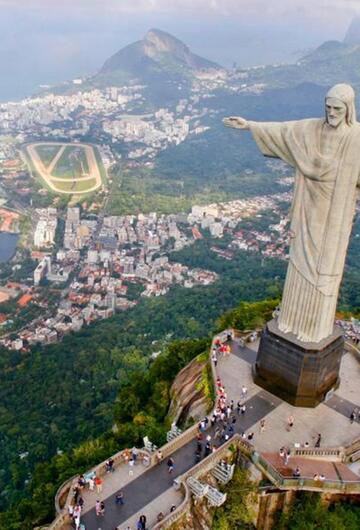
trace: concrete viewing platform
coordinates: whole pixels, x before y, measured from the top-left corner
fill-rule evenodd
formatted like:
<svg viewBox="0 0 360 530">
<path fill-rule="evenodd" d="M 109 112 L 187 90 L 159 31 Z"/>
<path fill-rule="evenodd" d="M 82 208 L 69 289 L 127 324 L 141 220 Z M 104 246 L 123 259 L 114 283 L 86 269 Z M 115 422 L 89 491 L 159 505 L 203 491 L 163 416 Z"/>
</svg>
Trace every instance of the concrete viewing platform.
<svg viewBox="0 0 360 530">
<path fill-rule="evenodd" d="M 300 489 L 300 482 L 293 479 L 293 471 L 297 466 L 301 471 L 301 488 L 317 491 L 353 491 L 360 494 L 360 465 L 356 463 L 350 464 L 351 454 L 360 451 L 360 425 L 358 421 L 350 422 L 350 413 L 355 408 L 360 408 L 359 393 L 360 363 L 351 352 L 345 352 L 342 360 L 340 386 L 329 400 L 313 409 L 294 407 L 256 385 L 252 378 L 252 365 L 255 361 L 258 342 L 244 345 L 240 339 L 230 341 L 231 351 L 229 355 L 220 355 L 216 369 L 212 364 L 213 376 L 220 378 L 225 387 L 228 402 L 233 399 L 235 404 L 240 400 L 247 406 L 244 414 L 237 414 L 235 409 L 234 442 L 247 456 L 257 463 L 261 472 L 279 487 Z M 184 477 L 197 476 L 218 463 L 232 439 L 222 444 L 214 435 L 215 427 L 207 430 L 216 446 L 216 451 L 195 466 L 195 459 L 197 426 L 195 425 L 161 448 L 164 458 L 160 464 L 156 464 L 154 454 L 150 456 L 150 466 L 143 465 L 140 454 L 137 463 L 131 470 L 120 454 L 115 460 L 115 472 L 103 474 L 103 487 L 101 492 L 84 490 L 82 494 L 84 501 L 81 522 L 87 530 L 124 530 L 129 527 L 134 530 L 141 513 L 147 517 L 147 528 L 165 528 L 185 511 L 187 488 L 173 488 L 174 478 L 184 482 Z M 49 528 L 53 530 L 72 528 L 66 515 L 60 515 Z M 105 502 L 105 512 L 103 516 L 96 516 L 95 503 L 97 499 Z M 282 446 L 290 450 L 289 462 L 285 465 L 278 452 Z M 172 473 L 168 473 L 167 460 L 171 456 L 176 464 Z M 124 505 L 116 504 L 115 497 L 119 490 L 123 492 Z M 314 474 L 324 475 L 324 483 L 314 483 Z M 252 432 L 253 437 L 250 443 L 239 435 Z M 158 516 L 160 512 L 165 516 L 164 522 L 156 526 Z M 313 447 L 321 434 L 320 447 Z M 293 426 L 289 428 L 288 419 L 293 416 Z M 242 386 L 247 387 L 247 392 L 241 397 Z"/>
</svg>

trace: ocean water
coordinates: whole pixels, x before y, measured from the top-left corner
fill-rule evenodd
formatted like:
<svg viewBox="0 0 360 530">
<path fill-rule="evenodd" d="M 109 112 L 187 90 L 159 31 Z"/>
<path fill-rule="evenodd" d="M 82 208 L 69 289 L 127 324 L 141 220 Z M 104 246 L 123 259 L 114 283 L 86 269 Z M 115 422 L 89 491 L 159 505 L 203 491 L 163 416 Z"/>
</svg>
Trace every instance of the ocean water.
<svg viewBox="0 0 360 530">
<path fill-rule="evenodd" d="M 0 262 L 5 262 L 9 260 L 14 254 L 16 250 L 16 246 L 19 238 L 18 234 L 16 234 L 5 232 L 0 232 Z"/>
</svg>

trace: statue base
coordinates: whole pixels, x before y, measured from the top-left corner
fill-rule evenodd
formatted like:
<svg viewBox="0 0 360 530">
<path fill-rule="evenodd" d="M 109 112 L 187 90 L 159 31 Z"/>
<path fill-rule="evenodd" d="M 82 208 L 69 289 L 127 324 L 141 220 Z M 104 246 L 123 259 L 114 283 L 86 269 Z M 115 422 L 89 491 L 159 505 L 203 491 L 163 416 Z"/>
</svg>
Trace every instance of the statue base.
<svg viewBox="0 0 360 530">
<path fill-rule="evenodd" d="M 326 399 L 327 393 L 339 386 L 339 370 L 344 347 L 344 339 L 340 328 L 334 327 L 333 334 L 318 343 L 308 343 L 299 341 L 294 334 L 280 332 L 276 320 L 270 320 L 262 333 L 256 361 L 253 370 L 254 382 L 294 406 L 305 407 L 314 407 Z"/>
</svg>

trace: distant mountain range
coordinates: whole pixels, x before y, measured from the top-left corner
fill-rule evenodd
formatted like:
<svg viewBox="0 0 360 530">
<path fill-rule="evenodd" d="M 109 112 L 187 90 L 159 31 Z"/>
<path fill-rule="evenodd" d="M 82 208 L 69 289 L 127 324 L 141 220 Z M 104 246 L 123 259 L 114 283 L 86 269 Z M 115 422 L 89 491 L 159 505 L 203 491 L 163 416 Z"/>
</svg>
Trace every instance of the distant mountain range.
<svg viewBox="0 0 360 530">
<path fill-rule="evenodd" d="M 313 83 L 318 85 L 327 86 L 337 83 L 343 82 L 352 84 L 355 88 L 360 89 L 360 17 L 354 20 L 349 28 L 343 41 L 327 41 L 314 50 L 304 56 L 294 64 L 286 64 L 278 66 L 267 66 L 262 69 L 251 71 L 251 80 L 254 82 L 261 82 L 272 88 L 284 88 L 296 86 L 305 83 Z"/>
<path fill-rule="evenodd" d="M 226 71 L 218 64 L 195 54 L 182 41 L 167 33 L 158 29 L 150 29 L 143 39 L 127 46 L 116 53 L 106 61 L 100 71 L 88 81 L 91 85 L 100 87 L 130 83 L 138 83 L 147 85 L 155 90 L 161 90 L 162 95 L 177 83 L 190 84 L 196 76 L 207 71 Z M 351 24 L 343 41 L 327 41 L 313 51 L 307 54 L 296 63 L 277 66 L 267 66 L 262 69 L 250 70 L 250 81 L 265 83 L 272 88 L 282 88 L 295 86 L 304 83 L 313 83 L 326 86 L 339 82 L 348 82 L 360 87 L 360 18 L 355 18 Z"/>
</svg>

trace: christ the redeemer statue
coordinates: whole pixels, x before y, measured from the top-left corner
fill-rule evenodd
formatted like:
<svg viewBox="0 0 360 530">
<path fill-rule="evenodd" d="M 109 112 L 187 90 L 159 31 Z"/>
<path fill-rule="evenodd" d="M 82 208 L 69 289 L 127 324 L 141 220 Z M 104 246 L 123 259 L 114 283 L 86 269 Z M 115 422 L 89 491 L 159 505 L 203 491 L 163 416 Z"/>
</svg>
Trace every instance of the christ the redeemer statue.
<svg viewBox="0 0 360 530">
<path fill-rule="evenodd" d="M 290 261 L 287 272 L 278 324 L 281 332 L 294 334 L 300 342 L 318 343 L 333 333 L 334 321 L 338 294 L 356 205 L 357 187 L 360 183 L 360 125 L 356 120 L 353 88 L 345 84 L 338 84 L 329 90 L 325 99 L 325 119 L 309 119 L 277 123 L 248 121 L 240 117 L 230 117 L 223 120 L 225 125 L 233 128 L 250 130 L 261 152 L 266 156 L 280 158 L 295 168 L 295 188 L 291 214 L 291 228 Z"/>
</svg>

